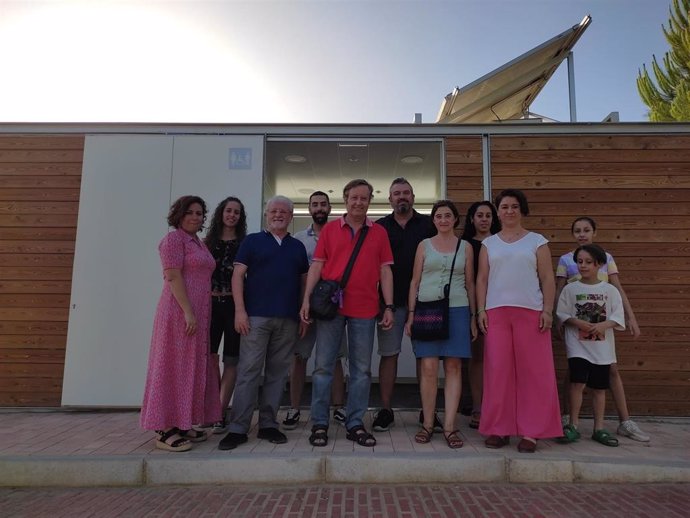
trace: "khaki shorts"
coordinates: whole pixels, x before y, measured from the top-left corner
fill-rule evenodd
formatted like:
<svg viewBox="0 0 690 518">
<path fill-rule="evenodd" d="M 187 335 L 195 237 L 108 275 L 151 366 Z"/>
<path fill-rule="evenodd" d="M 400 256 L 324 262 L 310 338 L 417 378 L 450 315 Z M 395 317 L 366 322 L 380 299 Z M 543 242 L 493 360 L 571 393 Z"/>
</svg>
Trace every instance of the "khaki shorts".
<svg viewBox="0 0 690 518">
<path fill-rule="evenodd" d="M 316 341 L 316 322 L 309 325 L 307 332 L 303 338 L 298 339 L 294 348 L 294 354 L 304 360 L 308 360 L 312 354 Z M 347 356 L 347 342 L 346 333 L 344 332 L 341 342 L 341 346 L 337 357 L 339 359 Z"/>
</svg>

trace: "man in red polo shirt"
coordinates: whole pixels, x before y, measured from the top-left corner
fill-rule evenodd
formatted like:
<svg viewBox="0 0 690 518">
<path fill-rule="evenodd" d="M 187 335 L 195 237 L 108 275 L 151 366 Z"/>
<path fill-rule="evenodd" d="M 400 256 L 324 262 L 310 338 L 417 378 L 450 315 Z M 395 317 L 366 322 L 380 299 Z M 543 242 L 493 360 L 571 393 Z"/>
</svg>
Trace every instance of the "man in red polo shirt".
<svg viewBox="0 0 690 518">
<path fill-rule="evenodd" d="M 394 321 L 393 308 L 393 278 L 391 268 L 393 257 L 386 230 L 368 218 L 367 211 L 373 195 L 373 187 L 366 180 L 358 179 L 348 183 L 342 191 L 347 212 L 340 218 L 325 225 L 322 229 L 308 274 L 303 302 L 300 314 L 303 321 L 310 322 L 309 297 L 319 279 L 340 280 L 363 228 L 369 227 L 345 288 L 338 315 L 332 320 L 318 320 L 314 370 L 312 376 L 312 431 L 309 441 L 314 446 L 326 446 L 328 442 L 329 405 L 334 368 L 343 332 L 347 325 L 350 380 L 348 389 L 346 426 L 348 439 L 369 447 L 376 445 L 376 439 L 363 427 L 363 417 L 368 407 L 371 378 L 371 360 L 379 303 L 378 288 L 380 284 L 386 308 L 380 324 L 383 329 L 390 329 Z"/>
</svg>

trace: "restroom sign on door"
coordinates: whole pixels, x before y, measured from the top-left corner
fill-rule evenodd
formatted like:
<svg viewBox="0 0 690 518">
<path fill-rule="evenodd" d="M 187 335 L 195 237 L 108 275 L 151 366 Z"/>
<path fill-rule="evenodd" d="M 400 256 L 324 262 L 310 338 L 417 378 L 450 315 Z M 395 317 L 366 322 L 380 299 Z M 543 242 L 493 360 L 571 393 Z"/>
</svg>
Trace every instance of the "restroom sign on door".
<svg viewBox="0 0 690 518">
<path fill-rule="evenodd" d="M 229 148 L 229 170 L 247 170 L 251 169 L 252 163 L 252 148 Z"/>
</svg>

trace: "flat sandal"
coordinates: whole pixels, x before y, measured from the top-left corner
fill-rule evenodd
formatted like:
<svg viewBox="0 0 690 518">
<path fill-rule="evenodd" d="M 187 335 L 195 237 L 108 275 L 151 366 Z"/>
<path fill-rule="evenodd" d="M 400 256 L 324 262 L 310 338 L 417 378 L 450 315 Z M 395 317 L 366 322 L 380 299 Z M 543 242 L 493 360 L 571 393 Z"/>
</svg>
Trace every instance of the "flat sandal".
<svg viewBox="0 0 690 518">
<path fill-rule="evenodd" d="M 431 441 L 433 433 L 433 429 L 427 429 L 426 427 L 422 426 L 419 431 L 415 434 L 414 438 L 416 443 L 421 444 L 427 444 Z"/>
<path fill-rule="evenodd" d="M 444 437 L 449 447 L 449 448 L 456 449 L 463 447 L 464 443 L 462 439 L 458 436 L 459 430 L 448 431 L 450 432 L 444 431 L 443 433 Z"/>
</svg>

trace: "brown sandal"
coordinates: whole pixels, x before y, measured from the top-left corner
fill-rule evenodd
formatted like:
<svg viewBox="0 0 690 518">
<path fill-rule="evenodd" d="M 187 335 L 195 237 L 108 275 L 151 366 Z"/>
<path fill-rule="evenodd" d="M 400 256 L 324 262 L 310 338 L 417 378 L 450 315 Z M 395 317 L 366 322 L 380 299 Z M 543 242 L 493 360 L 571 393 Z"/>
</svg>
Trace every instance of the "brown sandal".
<svg viewBox="0 0 690 518">
<path fill-rule="evenodd" d="M 414 438 L 416 443 L 421 444 L 428 444 L 431 440 L 433 433 L 433 429 L 430 430 L 422 426 L 420 430 L 415 434 Z"/>
<path fill-rule="evenodd" d="M 464 444 L 463 440 L 458 435 L 459 430 L 455 430 L 448 432 L 444 431 L 443 434 L 446 441 L 449 447 L 449 448 L 456 449 L 461 448 Z"/>
<path fill-rule="evenodd" d="M 480 425 L 480 418 L 481 414 L 477 411 L 473 411 L 471 415 L 471 418 L 469 422 L 469 427 L 473 429 L 478 429 Z"/>
</svg>

